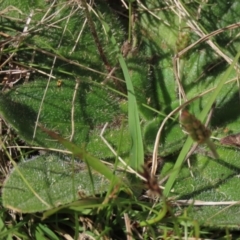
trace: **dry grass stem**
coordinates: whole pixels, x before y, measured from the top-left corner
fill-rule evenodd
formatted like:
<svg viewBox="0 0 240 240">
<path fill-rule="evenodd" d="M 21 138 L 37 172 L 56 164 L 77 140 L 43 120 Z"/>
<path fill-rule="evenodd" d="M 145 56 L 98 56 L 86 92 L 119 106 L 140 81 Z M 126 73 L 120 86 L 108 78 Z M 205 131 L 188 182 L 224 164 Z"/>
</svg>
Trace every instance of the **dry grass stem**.
<svg viewBox="0 0 240 240">
<path fill-rule="evenodd" d="M 39 122 L 39 120 L 42 109 L 45 98 L 50 84 L 51 79 L 49 76 L 44 92 L 39 108 L 38 115 L 37 113 L 37 118 L 35 124 L 33 136 L 33 140 L 35 138 L 37 129 Z M 57 48 L 58 50 L 61 45 L 64 35 L 65 32 L 67 28 L 68 23 L 70 19 L 70 15 L 69 15 L 66 22 L 65 26 L 63 30 L 62 35 L 59 41 L 59 43 Z M 53 60 L 53 63 L 50 71 L 50 75 L 52 75 L 57 58 L 56 55 Z"/>
<path fill-rule="evenodd" d="M 153 156 L 152 163 L 152 167 L 151 174 L 154 175 L 156 174 L 157 167 L 158 161 L 157 162 L 158 152 L 158 148 L 161 135 L 161 133 L 168 119 L 170 119 L 173 115 L 177 113 L 182 109 L 184 108 L 189 104 L 199 98 L 199 96 L 197 96 L 193 98 L 184 103 L 175 109 L 167 115 L 161 124 L 161 125 L 157 133 L 154 145 Z"/>
<path fill-rule="evenodd" d="M 132 238 L 131 223 L 129 217 L 127 213 L 124 213 L 124 218 L 126 229 L 127 236 L 127 240 L 131 240 L 134 238 Z"/>
<path fill-rule="evenodd" d="M 70 140 L 71 142 L 74 136 L 75 130 L 74 111 L 75 113 L 75 102 L 77 94 L 78 89 L 80 84 L 80 80 L 78 79 L 77 78 L 76 83 L 74 90 L 72 102 L 71 113 L 71 133 Z"/>
</svg>

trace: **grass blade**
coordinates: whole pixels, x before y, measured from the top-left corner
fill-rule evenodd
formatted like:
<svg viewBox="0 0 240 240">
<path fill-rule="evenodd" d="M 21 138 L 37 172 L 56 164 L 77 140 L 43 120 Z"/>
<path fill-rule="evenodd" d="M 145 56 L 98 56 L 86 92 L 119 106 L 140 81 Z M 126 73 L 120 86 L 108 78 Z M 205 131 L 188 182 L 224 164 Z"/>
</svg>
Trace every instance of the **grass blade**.
<svg viewBox="0 0 240 240">
<path fill-rule="evenodd" d="M 132 140 L 132 146 L 130 156 L 130 160 L 129 164 L 133 169 L 138 170 L 142 170 L 142 167 L 144 163 L 144 153 L 142 137 L 137 103 L 134 89 L 128 69 L 127 65 L 121 53 L 116 40 L 111 32 L 109 27 L 107 23 L 101 18 L 102 23 L 110 37 L 110 39 L 115 48 L 120 65 L 123 72 L 126 83 L 127 88 L 128 104 L 128 116 L 129 130 Z"/>
<path fill-rule="evenodd" d="M 122 180 L 115 175 L 114 174 L 108 167 L 103 164 L 100 160 L 89 154 L 83 149 L 82 149 L 69 141 L 63 138 L 54 132 L 45 128 L 39 124 L 38 125 L 39 127 L 51 137 L 54 139 L 55 139 L 61 143 L 65 148 L 72 152 L 74 156 L 76 156 L 87 163 L 87 165 L 91 167 L 99 173 L 103 175 L 109 180 L 110 180 L 112 184 L 117 184 L 121 185 L 124 184 Z"/>
</svg>

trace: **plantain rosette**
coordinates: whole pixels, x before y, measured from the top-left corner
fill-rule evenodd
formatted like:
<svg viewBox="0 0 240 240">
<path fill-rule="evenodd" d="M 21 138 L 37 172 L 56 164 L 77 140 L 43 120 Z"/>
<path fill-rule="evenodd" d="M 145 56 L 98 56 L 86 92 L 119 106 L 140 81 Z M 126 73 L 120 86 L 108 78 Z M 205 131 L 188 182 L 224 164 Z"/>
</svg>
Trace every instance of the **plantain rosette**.
<svg viewBox="0 0 240 240">
<path fill-rule="evenodd" d="M 15 83 L 9 81 L 14 78 L 7 74 L 8 82 L 3 82 L 3 90 L 0 96 L 0 111 L 3 118 L 12 126 L 27 145 L 58 150 L 64 150 L 64 148 L 57 140 L 53 139 L 39 128 L 38 124 L 50 129 L 98 158 L 110 161 L 115 159 L 115 155 L 101 138 L 100 134 L 105 124 L 109 123 L 104 136 L 117 153 L 127 160 L 131 146 L 131 142 L 128 131 L 126 110 L 126 90 L 122 72 L 119 66 L 116 49 L 110 40 L 112 34 L 120 47 L 125 40 L 125 33 L 121 20 L 104 1 L 100 1 L 93 6 L 95 10 L 90 12 L 89 20 L 83 7 L 73 2 L 59 1 L 54 5 L 50 2 L 40 2 L 30 7 L 28 1 L 21 4 L 17 1 L 2 2 L 1 7 L 8 9 L 8 16 L 2 18 L 2 29 L 6 34 L 8 43 L 3 45 L 4 52 L 2 53 L 1 64 L 7 59 L 16 66 L 32 73 L 28 82 L 25 75 Z M 16 168 L 6 181 L 3 193 L 4 205 L 15 210 L 26 212 L 42 211 L 81 198 L 77 192 L 80 185 L 84 196 L 91 196 L 105 192 L 111 184 L 95 171 L 90 171 L 86 165 L 80 170 L 74 172 L 74 178 L 69 167 L 68 171 L 66 165 L 70 164 L 63 155 L 56 154 L 49 156 L 40 156 L 19 166 L 19 172 Z M 30 20 L 27 34 L 17 32 L 24 29 L 26 20 Z M 103 20 L 108 24 L 111 30 L 108 35 L 102 22 Z M 9 17 L 17 16 L 20 21 L 10 20 Z M 140 73 L 145 74 L 147 67 L 141 68 Z M 44 173 L 46 169 L 49 181 L 45 180 Z M 6 64 L 3 69 L 10 70 L 10 65 Z M 135 70 L 135 64 L 131 68 L 133 77 Z M 93 23 L 93 28 L 89 26 L 90 18 Z M 36 173 L 29 175 L 29 170 Z M 68 184 L 75 186 L 70 189 Z M 135 62 L 129 58 L 129 62 Z M 26 183 L 32 186 L 33 190 Z M 42 194 L 47 191 L 47 195 Z"/>
<path fill-rule="evenodd" d="M 53 18 L 47 24 L 37 25 L 44 16 L 40 11 L 33 15 L 30 26 L 32 30 L 20 44 L 17 51 L 20 61 L 25 62 L 31 58 L 35 47 L 34 67 L 49 74 L 54 57 L 58 55 L 53 74 L 57 78 L 50 81 L 47 89 L 48 78 L 37 73 L 34 78 L 26 84 L 19 84 L 1 94 L 0 109 L 2 115 L 28 143 L 45 147 L 62 148 L 59 144 L 36 127 L 36 120 L 46 127 L 57 132 L 78 145 L 85 145 L 86 150 L 100 158 L 113 159 L 113 154 L 99 136 L 105 123 L 110 122 L 104 136 L 123 158 L 127 159 L 131 143 L 127 127 L 125 87 L 122 74 L 119 68 L 115 49 L 105 32 L 99 16 L 104 17 L 119 45 L 123 44 L 126 38 L 124 25 L 120 24 L 121 18 L 117 18 L 105 4 L 99 1 L 95 13 L 91 10 L 91 15 L 109 66 L 104 60 L 97 47 L 93 35 L 85 21 L 85 11 L 73 5 L 67 5 L 63 8 L 60 4 L 51 9 Z M 198 31 L 189 26 L 189 17 L 181 17 L 181 21 L 172 5 L 171 1 L 160 2 L 154 1 L 145 1 L 146 8 L 157 11 L 151 14 L 137 6 L 138 15 L 135 35 L 139 37 L 137 52 L 133 52 L 125 58 L 132 78 L 140 113 L 146 153 L 152 153 L 158 127 L 167 115 L 180 105 L 178 98 L 179 86 L 174 75 L 173 58 L 175 54 L 200 38 L 199 31 L 206 35 L 237 22 L 240 4 L 227 2 L 211 3 L 201 5 L 197 2 L 181 3 L 185 10 L 198 25 Z M 228 148 L 216 143 L 220 159 L 213 161 L 207 148 L 200 146 L 192 157 L 192 169 L 195 177 L 190 177 L 189 169 L 184 165 L 174 187 L 174 192 L 180 199 L 222 202 L 239 201 L 240 194 L 236 187 L 239 171 L 239 150 Z M 220 81 L 228 66 L 224 58 L 204 40 L 196 45 L 180 57 L 180 80 L 188 100 L 202 94 L 188 106 L 188 111 L 197 116 L 202 111 L 209 100 L 212 92 Z M 236 74 L 233 70 L 216 100 L 216 105 L 210 125 L 213 135 L 219 137 L 225 136 L 226 126 L 232 134 L 239 132 L 239 105 L 238 88 L 236 82 Z M 173 116 L 166 124 L 162 133 L 158 150 L 158 154 L 166 158 L 161 173 L 163 175 L 169 174 L 186 139 L 185 135 L 179 125 L 178 116 Z M 238 219 L 238 205 L 225 210 L 223 206 L 189 207 L 189 215 L 203 224 L 237 227 Z M 210 39 L 222 53 L 233 59 L 239 49 L 238 30 L 235 26 L 231 31 L 225 30 Z M 10 21 L 4 19 L 3 29 L 10 35 L 16 35 L 14 20 Z M 117 67 L 111 79 L 107 79 L 110 67 Z M 20 9 L 26 7 L 16 2 L 15 6 Z M 12 45 L 4 51 L 11 53 Z M 21 9 L 27 16 L 30 10 Z M 196 20 L 200 10 L 201 15 Z M 54 16 L 54 11 L 60 11 Z M 46 9 L 50 6 L 42 5 Z"/>
</svg>

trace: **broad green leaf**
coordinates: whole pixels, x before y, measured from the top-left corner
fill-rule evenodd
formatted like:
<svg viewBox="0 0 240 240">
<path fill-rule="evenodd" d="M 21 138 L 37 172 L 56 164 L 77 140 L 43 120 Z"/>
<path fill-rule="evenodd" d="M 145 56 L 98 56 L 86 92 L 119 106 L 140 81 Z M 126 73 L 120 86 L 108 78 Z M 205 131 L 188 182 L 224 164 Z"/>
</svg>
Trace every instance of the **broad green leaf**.
<svg viewBox="0 0 240 240">
<path fill-rule="evenodd" d="M 93 183 L 91 180 L 89 173 L 85 164 L 76 160 L 66 159 L 62 159 L 62 157 L 54 155 L 43 155 L 19 164 L 18 169 L 33 189 L 35 191 L 31 191 L 21 178 L 18 172 L 15 168 L 4 184 L 3 193 L 2 192 L 3 205 L 8 208 L 21 212 L 38 212 L 53 208 L 73 201 L 79 198 L 83 198 L 97 194 L 100 194 L 108 190 L 109 182 L 105 177 L 94 171 L 92 171 L 92 175 Z"/>
<path fill-rule="evenodd" d="M 72 141 L 79 145 L 86 144 L 86 150 L 99 157 L 113 157 L 112 153 L 100 137 L 101 130 L 107 121 L 110 125 L 106 130 L 104 137 L 117 149 L 120 137 L 124 133 L 125 139 L 119 147 L 119 151 L 123 154 L 128 152 L 130 142 L 124 120 L 125 116 L 120 116 L 121 112 L 118 104 L 110 99 L 111 95 L 106 90 L 93 86 L 91 88 L 91 94 L 85 92 L 87 87 L 84 82 L 80 84 L 80 88 L 78 92 L 76 101 L 73 110 L 72 101 L 72 96 L 74 92 L 75 82 L 70 80 L 63 80 L 62 87 L 58 88 L 54 80 L 50 83 L 40 116 L 39 122 L 45 125 L 48 129 L 53 129 L 59 133 L 64 137 L 68 139 L 72 136 Z M 2 115 L 17 131 L 28 143 L 44 147 L 62 148 L 57 141 L 51 139 L 37 127 L 35 137 L 34 132 L 36 124 L 37 116 L 46 83 L 42 78 L 37 80 L 6 93 L 0 96 L 0 107 Z M 74 116 L 71 118 L 71 111 L 74 111 Z"/>
<path fill-rule="evenodd" d="M 208 150 L 203 147 L 199 147 L 196 154 L 195 154 L 190 158 L 191 166 L 190 170 L 186 165 L 183 166 L 174 186 L 174 191 L 172 195 L 178 196 L 178 199 L 196 201 L 196 205 L 200 200 L 203 203 L 195 206 L 187 207 L 189 216 L 198 221 L 202 225 L 225 227 L 227 226 L 236 228 L 238 227 L 239 219 L 240 201 L 239 203 L 240 196 L 240 192 L 237 186 L 239 181 L 240 165 L 239 159 L 240 151 L 233 148 L 227 148 L 220 145 L 217 149 L 220 156 L 223 156 L 217 160 L 201 155 Z M 166 170 L 170 168 L 169 164 L 165 165 Z M 190 172 L 191 170 L 194 176 L 195 177 L 191 177 Z"/>
<path fill-rule="evenodd" d="M 117 80 L 111 79 L 106 80 L 108 72 L 96 45 L 95 40 L 85 21 L 85 14 L 83 9 L 72 6 L 63 1 L 58 3 L 52 8 L 52 12 L 48 12 L 51 23 L 57 24 L 49 27 L 49 21 L 45 14 L 51 3 L 41 3 L 41 7 L 36 5 L 26 10 L 26 6 L 17 3 L 15 11 L 9 7 L 9 16 L 13 15 L 18 9 L 25 13 L 24 18 L 33 10 L 33 14 L 31 18 L 31 23 L 29 27 L 32 31 L 37 29 L 36 33 L 29 32 L 19 43 L 19 50 L 12 47 L 18 40 L 14 38 L 17 33 L 14 21 L 3 18 L 2 31 L 6 31 L 12 37 L 11 41 L 12 45 L 7 45 L 4 50 L 3 58 L 7 58 L 12 49 L 16 52 L 17 61 L 25 65 L 30 65 L 42 72 L 49 74 L 55 55 L 57 59 L 52 74 L 54 77 L 47 86 L 48 77 L 35 73 L 34 80 L 22 85 L 24 78 L 16 86 L 3 92 L 0 97 L 0 113 L 17 131 L 22 138 L 31 144 L 51 148 L 63 148 L 57 142 L 51 139 L 38 128 L 36 124 L 40 122 L 48 128 L 56 131 L 78 145 L 85 145 L 88 151 L 100 158 L 110 158 L 115 157 L 100 137 L 100 133 L 105 123 L 109 123 L 104 136 L 114 149 L 119 151 L 121 155 L 127 157 L 131 146 L 131 140 L 128 133 L 126 114 L 122 112 L 121 105 L 125 100 L 118 88 L 121 84 L 119 80 L 122 76 L 118 70 L 113 74 L 121 77 Z M 99 38 L 111 68 L 115 67 L 118 62 L 114 55 L 115 46 L 110 42 L 98 16 L 91 11 L 91 16 L 96 25 Z M 120 22 L 105 4 L 101 2 L 98 6 L 99 11 L 108 12 L 104 16 L 110 27 L 120 27 L 116 38 L 117 44 L 123 40 L 123 33 Z M 15 4 L 15 0 L 2 4 L 2 8 Z M 119 140 L 124 134 L 124 141 Z M 40 29 L 38 21 L 42 21 Z M 58 81 L 61 81 L 61 86 L 58 86 Z M 38 7 L 44 10 L 39 12 Z M 22 30 L 25 24 L 21 24 Z M 31 61 L 34 54 L 33 64 Z M 45 23 L 43 18 L 47 18 Z M 8 66 L 3 67 L 8 70 Z"/>
</svg>

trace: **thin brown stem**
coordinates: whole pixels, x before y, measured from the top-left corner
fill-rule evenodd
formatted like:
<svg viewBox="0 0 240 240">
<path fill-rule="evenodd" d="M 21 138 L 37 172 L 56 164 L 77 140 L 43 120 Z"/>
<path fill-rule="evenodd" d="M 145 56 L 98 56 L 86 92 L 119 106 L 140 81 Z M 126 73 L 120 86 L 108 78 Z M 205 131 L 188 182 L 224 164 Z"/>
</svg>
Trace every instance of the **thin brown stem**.
<svg viewBox="0 0 240 240">
<path fill-rule="evenodd" d="M 96 45 L 98 49 L 98 51 L 107 71 L 109 72 L 111 71 L 111 67 L 109 63 L 102 47 L 102 45 L 100 41 L 95 27 L 89 11 L 88 6 L 86 2 L 86 0 L 82 0 L 81 3 L 83 4 L 85 11 L 86 16 L 90 30 L 92 34 Z"/>
</svg>

